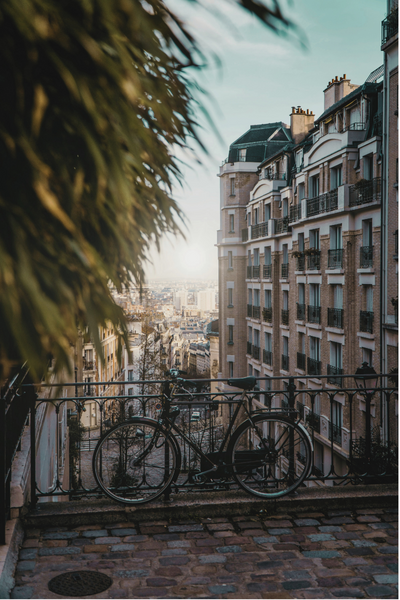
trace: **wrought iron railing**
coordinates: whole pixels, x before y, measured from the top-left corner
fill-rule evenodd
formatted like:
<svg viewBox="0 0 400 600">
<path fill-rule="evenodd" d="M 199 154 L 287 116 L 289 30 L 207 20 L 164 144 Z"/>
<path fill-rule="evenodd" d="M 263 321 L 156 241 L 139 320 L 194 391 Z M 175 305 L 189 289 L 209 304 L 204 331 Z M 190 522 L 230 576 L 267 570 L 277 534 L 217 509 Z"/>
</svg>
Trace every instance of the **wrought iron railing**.
<svg viewBox="0 0 400 600">
<path fill-rule="evenodd" d="M 382 22 L 382 45 L 384 44 L 398 32 L 398 7 L 391 11 L 389 15 Z"/>
<path fill-rule="evenodd" d="M 267 265 L 263 265 L 263 278 L 271 278 L 272 276 L 272 265 L 270 264 L 265 264 Z"/>
<path fill-rule="evenodd" d="M 96 362 L 94 361 L 88 361 L 84 359 L 83 364 L 83 370 L 95 370 L 96 368 Z"/>
<path fill-rule="evenodd" d="M 314 249 L 313 249 L 308 253 L 307 258 L 307 269 L 310 270 L 320 270 L 320 250 Z"/>
<path fill-rule="evenodd" d="M 307 320 L 310 323 L 315 323 L 320 324 L 321 322 L 321 308 L 320 306 L 308 305 L 308 309 Z"/>
<path fill-rule="evenodd" d="M 328 308 L 328 326 L 330 327 L 334 327 L 342 329 L 343 327 L 343 317 L 344 313 L 343 309 L 332 308 Z"/>
<path fill-rule="evenodd" d="M 296 256 L 296 271 L 304 271 L 305 269 L 306 262 L 305 255 L 303 252 L 300 256 Z"/>
<path fill-rule="evenodd" d="M 289 275 L 289 263 L 283 263 L 281 266 L 281 278 L 283 279 L 287 279 Z"/>
<path fill-rule="evenodd" d="M 287 309 L 282 309 L 281 312 L 281 323 L 284 325 L 289 325 L 289 310 Z"/>
<path fill-rule="evenodd" d="M 252 315 L 253 318 L 256 319 L 260 319 L 260 306 L 253 306 Z"/>
<path fill-rule="evenodd" d="M 252 343 L 248 341 L 247 342 L 247 348 L 246 350 L 247 354 L 251 355 L 252 353 Z"/>
<path fill-rule="evenodd" d="M 281 366 L 282 370 L 289 372 L 289 356 L 284 354 L 282 354 L 282 363 L 281 361 L 282 368 Z"/>
<path fill-rule="evenodd" d="M 364 246 L 360 248 L 360 268 L 371 268 L 373 265 L 373 246 Z"/>
<path fill-rule="evenodd" d="M 272 322 L 272 307 L 266 307 L 268 308 L 263 308 L 262 314 L 263 316 L 263 321 L 266 322 Z"/>
<path fill-rule="evenodd" d="M 329 377 L 328 378 L 328 383 L 339 386 L 342 386 L 342 379 L 341 375 L 343 375 L 345 371 L 341 368 L 328 364 L 327 367 L 327 373 Z"/>
<path fill-rule="evenodd" d="M 256 278 L 257 280 L 260 276 L 260 266 L 258 265 L 252 267 L 252 278 Z"/>
<path fill-rule="evenodd" d="M 343 249 L 332 249 L 328 250 L 328 269 L 341 269 L 343 265 Z"/>
<path fill-rule="evenodd" d="M 349 187 L 349 206 L 352 207 L 369 203 L 376 201 L 376 202 L 380 202 L 381 198 L 381 178 L 378 177 L 371 180 L 360 180 L 355 184 Z"/>
<path fill-rule="evenodd" d="M 273 357 L 272 352 L 264 349 L 263 352 L 263 363 L 271 366 L 272 364 L 272 359 Z"/>
<path fill-rule="evenodd" d="M 297 368 L 305 371 L 306 369 L 306 355 L 303 353 L 301 353 L 297 352 Z"/>
<path fill-rule="evenodd" d="M 312 411 L 306 413 L 306 422 L 310 427 L 313 430 L 317 433 L 320 433 L 320 424 L 321 418 L 320 420 L 320 415 Z"/>
<path fill-rule="evenodd" d="M 367 128 L 366 127 L 365 123 L 361 122 L 354 122 L 344 127 L 340 132 L 341 133 L 343 133 L 347 131 L 363 131 Z"/>
<path fill-rule="evenodd" d="M 251 226 L 251 239 L 256 239 L 260 237 L 264 237 L 268 235 L 268 222 L 265 222 Z"/>
<path fill-rule="evenodd" d="M 338 193 L 337 189 L 328 192 L 320 195 L 315 198 L 311 198 L 307 199 L 307 217 L 309 217 L 328 212 L 338 209 Z"/>
<path fill-rule="evenodd" d="M 289 220 L 290 223 L 295 222 L 301 219 L 301 204 L 297 204 L 290 207 Z"/>
<path fill-rule="evenodd" d="M 308 375 L 318 376 L 321 375 L 321 370 L 322 366 L 321 361 L 318 360 L 310 357 L 308 357 L 307 360 L 307 371 Z"/>
<path fill-rule="evenodd" d="M 275 234 L 279 234 L 284 233 L 288 231 L 289 222 L 289 218 L 290 217 L 286 216 L 285 217 L 278 219 L 275 220 Z"/>
<path fill-rule="evenodd" d="M 373 327 L 374 313 L 370 311 L 360 311 L 360 331 L 362 332 L 373 333 Z"/>
<path fill-rule="evenodd" d="M 305 320 L 306 306 L 307 305 L 303 304 L 297 303 L 297 319 L 300 320 Z"/>
<path fill-rule="evenodd" d="M 252 348 L 252 357 L 257 360 L 261 359 L 260 358 L 260 347 L 253 345 Z"/>
</svg>

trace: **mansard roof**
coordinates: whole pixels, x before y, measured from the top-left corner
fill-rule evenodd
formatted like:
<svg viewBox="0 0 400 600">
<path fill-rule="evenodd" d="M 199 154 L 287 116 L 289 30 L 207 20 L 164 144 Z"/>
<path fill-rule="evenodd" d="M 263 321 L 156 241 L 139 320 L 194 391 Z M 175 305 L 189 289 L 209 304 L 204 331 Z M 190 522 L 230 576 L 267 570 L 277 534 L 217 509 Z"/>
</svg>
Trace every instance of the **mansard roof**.
<svg viewBox="0 0 400 600">
<path fill-rule="evenodd" d="M 331 106 L 326 110 L 315 120 L 315 124 L 323 120 L 329 115 L 335 112 L 342 107 L 348 104 L 353 100 L 354 100 L 362 93 L 370 93 L 377 92 L 380 87 L 382 87 L 382 83 L 373 83 L 368 81 L 361 85 L 353 91 Z"/>
<path fill-rule="evenodd" d="M 246 162 L 261 162 L 267 158 L 279 152 L 281 148 L 291 141 L 290 128 L 282 122 L 275 122 L 273 123 L 252 125 L 249 130 L 239 137 L 236 141 L 232 143 L 229 150 L 228 161 L 232 163 L 239 161 L 239 149 L 246 149 Z"/>
</svg>

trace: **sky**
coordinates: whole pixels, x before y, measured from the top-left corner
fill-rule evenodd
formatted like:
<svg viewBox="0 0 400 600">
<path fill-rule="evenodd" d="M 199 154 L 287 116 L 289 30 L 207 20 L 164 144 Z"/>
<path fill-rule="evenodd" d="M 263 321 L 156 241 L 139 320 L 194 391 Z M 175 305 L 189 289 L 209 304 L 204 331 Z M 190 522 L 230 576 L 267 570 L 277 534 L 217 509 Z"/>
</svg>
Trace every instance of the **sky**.
<svg viewBox="0 0 400 600">
<path fill-rule="evenodd" d="M 323 112 L 323 91 L 333 77 L 346 75 L 354 84 L 362 84 L 371 72 L 384 63 L 380 49 L 381 21 L 386 17 L 386 0 L 280 0 L 283 11 L 300 29 L 307 40 L 305 49 L 295 32 L 289 37 L 278 36 L 230 0 L 202 0 L 203 9 L 198 3 L 185 0 L 166 0 L 166 4 L 181 17 L 200 44 L 208 59 L 208 66 L 196 73 L 197 82 L 206 92 L 202 97 L 202 102 L 213 123 L 209 123 L 200 107 L 196 116 L 202 126 L 200 137 L 207 149 L 207 155 L 199 149 L 195 158 L 191 153 L 181 157 L 185 162 L 183 186 L 174 189 L 174 196 L 185 215 L 186 222 L 183 228 L 187 240 L 168 238 L 162 242 L 160 254 L 155 249 L 151 254 L 147 274 L 148 280 L 217 279 L 218 265 L 216 242 L 220 216 L 219 205 L 219 166 L 228 154 L 229 145 L 249 129 L 250 125 L 279 121 L 289 124 L 291 107 L 296 106 L 312 110 L 317 117 Z M 216 6 L 221 14 L 214 15 Z"/>
</svg>

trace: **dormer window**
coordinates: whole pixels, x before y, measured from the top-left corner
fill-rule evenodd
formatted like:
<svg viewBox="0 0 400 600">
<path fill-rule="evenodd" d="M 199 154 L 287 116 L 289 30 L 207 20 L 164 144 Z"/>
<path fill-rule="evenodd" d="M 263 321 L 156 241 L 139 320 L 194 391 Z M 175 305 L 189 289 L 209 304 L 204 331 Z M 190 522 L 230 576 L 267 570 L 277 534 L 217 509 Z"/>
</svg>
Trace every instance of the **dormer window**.
<svg viewBox="0 0 400 600">
<path fill-rule="evenodd" d="M 239 149 L 239 161 L 244 162 L 246 161 L 246 157 L 247 149 Z"/>
</svg>

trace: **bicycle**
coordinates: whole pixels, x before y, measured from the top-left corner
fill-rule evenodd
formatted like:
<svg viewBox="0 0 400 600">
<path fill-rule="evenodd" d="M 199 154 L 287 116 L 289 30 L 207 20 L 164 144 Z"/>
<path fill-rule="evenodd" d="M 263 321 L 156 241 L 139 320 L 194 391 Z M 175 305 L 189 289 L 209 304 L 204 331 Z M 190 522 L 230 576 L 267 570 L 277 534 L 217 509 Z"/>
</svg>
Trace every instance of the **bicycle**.
<svg viewBox="0 0 400 600">
<path fill-rule="evenodd" d="M 247 492 L 265 499 L 274 499 L 292 492 L 301 485 L 310 472 L 312 461 L 312 441 L 296 410 L 259 412 L 250 412 L 247 406 L 252 397 L 248 394 L 257 384 L 255 376 L 228 380 L 228 384 L 242 390 L 241 396 L 219 448 L 216 452 L 205 453 L 175 422 L 180 410 L 176 407 L 171 407 L 172 402 L 183 395 L 190 398 L 191 392 L 183 387 L 191 382 L 178 377 L 183 372 L 170 370 L 171 379 L 165 382 L 161 399 L 161 413 L 158 419 L 136 416 L 116 425 L 105 433 L 99 441 L 93 455 L 93 470 L 96 481 L 105 494 L 118 502 L 133 505 L 151 501 L 168 491 L 178 478 L 181 466 L 181 451 L 175 433 L 188 444 L 200 458 L 201 470 L 191 474 L 191 481 L 200 485 L 206 481 L 233 479 Z M 242 407 L 248 418 L 232 430 Z M 212 408 L 218 407 L 219 401 L 212 401 Z"/>
</svg>

